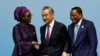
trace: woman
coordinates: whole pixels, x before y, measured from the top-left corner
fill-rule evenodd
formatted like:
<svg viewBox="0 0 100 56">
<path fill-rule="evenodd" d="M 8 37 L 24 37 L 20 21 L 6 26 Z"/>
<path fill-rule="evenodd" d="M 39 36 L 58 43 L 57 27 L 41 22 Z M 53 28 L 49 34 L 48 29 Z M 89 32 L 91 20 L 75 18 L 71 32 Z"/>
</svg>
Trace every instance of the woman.
<svg viewBox="0 0 100 56">
<path fill-rule="evenodd" d="M 12 56 L 37 56 L 37 51 L 39 48 L 39 46 L 37 42 L 37 38 L 35 28 L 35 26 L 30 24 L 31 20 L 31 14 L 29 10 L 25 7 L 23 6 L 19 6 L 21 7 L 17 7 L 14 12 L 15 21 L 16 19 L 19 23 L 18 24 L 14 26 L 13 31 L 13 38 L 15 45 L 15 46 Z"/>
</svg>

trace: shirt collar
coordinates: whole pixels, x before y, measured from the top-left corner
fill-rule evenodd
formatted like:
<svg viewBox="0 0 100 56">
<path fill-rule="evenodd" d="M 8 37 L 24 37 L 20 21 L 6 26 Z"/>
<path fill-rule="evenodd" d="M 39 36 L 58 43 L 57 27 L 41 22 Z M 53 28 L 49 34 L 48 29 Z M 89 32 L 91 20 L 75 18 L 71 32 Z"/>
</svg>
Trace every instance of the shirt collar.
<svg viewBox="0 0 100 56">
<path fill-rule="evenodd" d="M 76 24 L 80 26 L 82 21 L 82 17 L 79 22 Z"/>
<path fill-rule="evenodd" d="M 53 27 L 55 20 L 54 22 L 54 18 L 49 25 L 51 26 L 49 27 Z"/>
</svg>

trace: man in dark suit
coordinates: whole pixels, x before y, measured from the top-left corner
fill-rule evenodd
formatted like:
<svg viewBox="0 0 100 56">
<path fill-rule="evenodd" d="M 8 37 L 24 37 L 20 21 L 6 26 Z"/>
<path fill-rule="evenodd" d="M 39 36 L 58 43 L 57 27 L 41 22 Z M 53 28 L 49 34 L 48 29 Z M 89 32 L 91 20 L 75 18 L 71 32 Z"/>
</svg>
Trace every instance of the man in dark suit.
<svg viewBox="0 0 100 56">
<path fill-rule="evenodd" d="M 83 16 L 82 11 L 80 7 L 73 7 L 71 10 L 70 15 L 71 21 L 72 19 L 72 25 L 71 23 L 68 27 L 68 32 L 70 37 L 71 43 L 71 48 L 72 56 L 97 56 L 97 51 L 96 53 L 97 45 L 97 39 L 96 30 L 94 25 L 93 22 L 90 21 L 83 18 Z"/>
<path fill-rule="evenodd" d="M 42 52 L 44 55 L 51 56 L 61 56 L 68 55 L 64 52 L 67 51 L 68 52 L 69 43 L 69 39 L 67 30 L 65 25 L 61 23 L 56 21 L 55 19 L 54 21 L 54 12 L 52 8 L 48 6 L 44 6 L 42 10 L 42 15 L 43 21 L 47 24 L 43 25 L 40 29 L 41 37 L 41 44 Z"/>
</svg>

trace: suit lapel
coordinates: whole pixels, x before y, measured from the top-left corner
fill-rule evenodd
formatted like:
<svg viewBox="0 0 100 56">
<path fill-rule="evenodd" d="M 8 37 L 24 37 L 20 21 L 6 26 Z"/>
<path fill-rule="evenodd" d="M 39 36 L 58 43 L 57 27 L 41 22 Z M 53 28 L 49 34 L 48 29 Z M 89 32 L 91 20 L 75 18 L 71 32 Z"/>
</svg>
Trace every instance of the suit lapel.
<svg viewBox="0 0 100 56">
<path fill-rule="evenodd" d="M 44 25 L 43 28 L 42 33 L 43 31 L 42 35 L 43 33 L 43 39 L 45 44 L 47 44 L 47 42 L 45 38 L 45 37 L 46 25 Z"/>
<path fill-rule="evenodd" d="M 75 45 L 76 45 L 80 42 L 82 38 L 80 36 L 83 30 L 84 26 L 84 19 L 83 19 L 78 31 L 76 40 Z"/>
<path fill-rule="evenodd" d="M 57 22 L 55 20 L 54 25 L 52 29 L 51 35 L 50 36 L 49 43 L 50 43 L 52 38 L 55 36 L 55 32 L 57 27 Z"/>
</svg>

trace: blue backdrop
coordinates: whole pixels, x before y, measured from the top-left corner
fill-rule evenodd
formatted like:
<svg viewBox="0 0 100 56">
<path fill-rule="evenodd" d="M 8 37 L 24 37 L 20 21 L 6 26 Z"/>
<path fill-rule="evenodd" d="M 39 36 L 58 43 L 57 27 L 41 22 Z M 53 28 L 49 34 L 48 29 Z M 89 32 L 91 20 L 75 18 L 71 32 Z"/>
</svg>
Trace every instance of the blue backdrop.
<svg viewBox="0 0 100 56">
<path fill-rule="evenodd" d="M 43 6 L 48 5 L 52 7 L 53 7 L 55 14 L 55 18 L 56 20 L 65 24 L 66 24 L 67 27 L 71 22 L 70 18 L 69 17 L 70 9 L 75 6 L 80 6 L 82 8 L 84 17 L 85 18 L 94 22 L 97 32 L 98 40 L 98 46 L 97 50 L 98 52 L 98 56 L 100 56 L 100 37 L 99 39 L 100 35 L 100 20 L 99 22 L 100 18 L 99 20 L 100 14 L 100 0 L 0 0 L 0 56 L 11 56 L 14 46 L 13 40 L 12 37 L 12 29 L 14 25 L 18 23 L 18 22 L 15 21 L 13 15 L 15 13 L 13 13 L 16 7 L 19 6 L 25 6 L 30 9 L 30 10 L 32 13 L 32 22 L 30 22 L 36 26 L 36 30 L 38 38 L 39 43 L 41 42 L 40 39 L 40 26 L 44 24 L 43 20 L 42 22 L 41 11 Z"/>
</svg>

